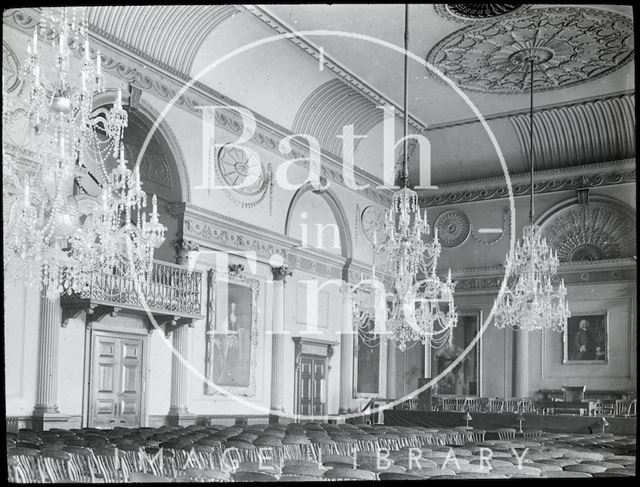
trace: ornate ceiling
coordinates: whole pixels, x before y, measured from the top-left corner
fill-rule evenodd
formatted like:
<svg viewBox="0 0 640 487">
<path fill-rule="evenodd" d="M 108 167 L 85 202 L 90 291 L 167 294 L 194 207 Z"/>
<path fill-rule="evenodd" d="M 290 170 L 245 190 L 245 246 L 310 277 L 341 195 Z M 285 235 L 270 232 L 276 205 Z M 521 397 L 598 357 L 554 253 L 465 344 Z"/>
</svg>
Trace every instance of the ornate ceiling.
<svg viewBox="0 0 640 487">
<path fill-rule="evenodd" d="M 496 137 L 511 174 L 526 172 L 529 148 L 527 139 L 529 100 L 526 56 L 533 55 L 537 60 L 534 83 L 537 120 L 534 149 L 543 170 L 606 162 L 635 156 L 635 92 L 632 10 L 629 6 L 586 5 L 446 4 L 411 4 L 410 11 L 410 52 L 416 57 L 409 63 L 409 108 L 412 131 L 420 131 L 430 139 L 434 185 L 502 176 L 502 169 L 486 132 L 462 96 L 416 60 L 427 60 L 455 82 L 483 116 Z M 279 35 L 289 37 L 236 55 L 199 79 L 201 89 L 223 101 L 248 107 L 264 123 L 273 127 L 272 139 L 288 131 L 315 135 L 325 150 L 341 159 L 341 128 L 353 123 L 356 134 L 368 137 L 356 140 L 356 164 L 375 176 L 381 176 L 382 105 L 395 105 L 397 115 L 401 115 L 403 89 L 403 6 L 399 4 L 332 5 L 276 4 L 263 6 L 202 5 L 89 7 L 89 18 L 94 36 L 112 49 L 105 53 L 105 68 L 126 79 L 137 79 L 141 89 L 168 101 L 189 78 L 236 49 Z M 3 71 L 8 82 L 20 68 L 20 57 L 3 43 Z M 4 11 L 4 22 L 29 31 L 34 24 L 20 11 Z M 185 95 L 177 104 L 193 111 L 201 101 Z M 322 29 L 323 35 L 308 32 Z"/>
<path fill-rule="evenodd" d="M 592 81 L 622 67 L 633 59 L 634 47 L 633 24 L 628 17 L 612 12 L 603 12 L 572 8 L 523 9 L 512 15 L 494 22 L 478 22 L 445 38 L 428 53 L 427 60 L 464 90 L 472 90 L 487 93 L 514 93 L 530 91 L 530 60 L 534 59 L 534 92 L 572 86 Z"/>
</svg>

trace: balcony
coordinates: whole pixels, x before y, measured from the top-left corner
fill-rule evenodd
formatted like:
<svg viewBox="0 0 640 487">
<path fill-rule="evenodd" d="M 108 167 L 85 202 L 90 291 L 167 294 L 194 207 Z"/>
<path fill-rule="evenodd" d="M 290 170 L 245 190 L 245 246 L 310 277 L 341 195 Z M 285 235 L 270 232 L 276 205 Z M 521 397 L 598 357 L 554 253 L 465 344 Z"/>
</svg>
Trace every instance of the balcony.
<svg viewBox="0 0 640 487">
<path fill-rule="evenodd" d="M 140 293 L 128 263 L 113 269 L 113 273 L 94 273 L 88 286 L 79 294 L 61 296 L 61 305 L 63 309 L 63 327 L 69 319 L 78 316 L 81 311 L 86 311 L 96 322 L 108 313 L 112 314 L 121 309 L 153 313 L 155 315 L 168 316 L 178 319 L 196 320 L 201 318 L 202 272 L 188 271 L 186 267 L 154 260 L 152 274 L 148 282 L 139 282 Z"/>
</svg>

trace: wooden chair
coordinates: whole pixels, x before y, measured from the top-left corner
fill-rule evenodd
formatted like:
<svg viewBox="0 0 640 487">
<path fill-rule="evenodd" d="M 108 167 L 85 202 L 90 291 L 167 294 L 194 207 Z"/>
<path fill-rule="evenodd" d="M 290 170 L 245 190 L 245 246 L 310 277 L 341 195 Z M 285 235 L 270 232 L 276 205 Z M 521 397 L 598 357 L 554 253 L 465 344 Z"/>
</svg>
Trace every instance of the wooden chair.
<svg viewBox="0 0 640 487">
<path fill-rule="evenodd" d="M 378 480 L 376 473 L 366 470 L 355 469 L 346 467 L 336 467 L 325 472 L 324 477 L 325 479 L 336 480 Z"/>
<path fill-rule="evenodd" d="M 38 450 L 18 447 L 15 447 L 7 451 L 7 456 L 12 459 L 13 468 L 15 476 L 20 483 L 44 483 L 44 473 L 41 466 L 40 459 L 40 453 Z"/>
<path fill-rule="evenodd" d="M 519 399 L 517 398 L 503 398 L 501 412 L 517 412 L 519 403 Z"/>
<path fill-rule="evenodd" d="M 72 461 L 72 457 L 70 453 L 53 449 L 43 449 L 41 452 L 41 459 L 47 479 L 50 483 L 57 483 L 69 481 L 74 482 L 78 482 L 82 481 L 80 473 L 75 465 Z"/>
<path fill-rule="evenodd" d="M 68 445 L 63 448 L 62 450 L 71 454 L 71 460 L 80 476 L 80 481 L 84 483 L 94 483 L 95 481 L 97 469 L 97 465 L 92 451 L 83 447 Z"/>
<path fill-rule="evenodd" d="M 128 482 L 129 471 L 128 470 L 125 462 L 123 461 L 124 453 L 115 448 L 95 448 L 93 451 L 98 469 L 100 475 L 105 483 L 124 483 Z"/>
<path fill-rule="evenodd" d="M 503 399 L 495 398 L 488 398 L 487 400 L 486 407 L 487 411 L 497 413 L 502 411 Z"/>
<path fill-rule="evenodd" d="M 274 475 L 266 473 L 256 472 L 236 472 L 232 475 L 233 481 L 238 482 L 277 482 L 278 478 Z"/>
<path fill-rule="evenodd" d="M 173 481 L 170 478 L 156 475 L 150 473 L 142 472 L 131 472 L 129 477 L 129 481 L 133 483 L 169 483 Z"/>
<path fill-rule="evenodd" d="M 209 469 L 195 468 L 191 467 L 183 471 L 180 476 L 175 478 L 175 482 L 229 482 L 231 479 L 231 474 L 227 472 L 217 469 Z"/>
<path fill-rule="evenodd" d="M 516 429 L 514 428 L 498 428 L 497 430 L 498 436 L 500 440 L 505 440 L 514 439 L 516 436 Z"/>
</svg>

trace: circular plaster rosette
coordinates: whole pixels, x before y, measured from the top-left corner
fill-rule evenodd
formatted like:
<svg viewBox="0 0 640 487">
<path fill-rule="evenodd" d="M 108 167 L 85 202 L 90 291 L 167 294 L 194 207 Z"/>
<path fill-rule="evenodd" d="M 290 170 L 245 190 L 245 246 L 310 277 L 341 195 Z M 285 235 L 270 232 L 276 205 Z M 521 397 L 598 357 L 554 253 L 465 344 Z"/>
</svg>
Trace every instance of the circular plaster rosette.
<svg viewBox="0 0 640 487">
<path fill-rule="evenodd" d="M 466 241 L 470 233 L 470 222 L 467 216 L 462 210 L 452 209 L 446 211 L 439 215 L 435 222 L 434 226 L 438 229 L 438 236 L 442 246 L 451 248 L 459 246 Z"/>
</svg>

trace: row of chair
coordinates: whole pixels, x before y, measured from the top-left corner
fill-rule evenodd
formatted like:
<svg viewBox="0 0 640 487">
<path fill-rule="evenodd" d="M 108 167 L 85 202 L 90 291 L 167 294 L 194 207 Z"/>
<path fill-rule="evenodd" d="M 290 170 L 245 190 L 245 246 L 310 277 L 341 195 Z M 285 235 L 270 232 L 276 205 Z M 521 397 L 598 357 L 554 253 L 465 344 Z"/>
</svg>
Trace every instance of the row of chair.
<svg viewBox="0 0 640 487">
<path fill-rule="evenodd" d="M 635 474 L 635 438 L 605 434 L 584 435 L 550 434 L 536 431 L 523 438 L 515 438 L 515 429 L 498 430 L 500 441 L 484 441 L 484 432 L 468 427 L 459 427 L 454 430 L 379 426 L 358 427 L 317 424 L 306 425 L 254 425 L 247 427 L 202 427 L 91 431 L 87 430 L 45 432 L 39 433 L 24 431 L 8 439 L 9 480 L 13 482 L 139 482 L 162 481 L 192 482 L 229 481 L 272 481 L 410 479 L 425 478 L 479 478 L 593 476 L 609 473 L 613 476 L 626 476 Z M 331 441 L 367 435 L 383 439 L 402 438 L 407 429 L 428 433 L 443 440 L 419 447 L 399 442 L 387 444 L 384 466 L 379 461 L 380 450 L 355 448 L 351 455 L 324 453 L 316 447 Z M 263 457 L 245 454 L 256 450 L 259 438 L 275 440 L 271 444 L 290 445 L 292 449 L 281 449 L 280 454 Z M 235 454 L 223 462 L 216 447 L 235 445 Z M 488 448 L 493 452 L 489 469 L 483 466 L 483 456 Z M 526 449 L 525 467 L 520 468 L 513 452 L 523 455 Z M 88 442 L 92 447 L 67 445 L 73 442 Z M 30 443 L 40 449 L 23 447 L 23 443 Z M 455 453 L 456 461 L 451 461 L 451 450 Z M 298 442 L 284 441 L 298 437 Z M 420 454 L 416 461 L 416 447 Z"/>
<path fill-rule="evenodd" d="M 434 395 L 434 409 L 444 411 L 492 412 L 496 413 L 519 412 L 529 413 L 534 411 L 534 403 L 532 398 L 498 398 L 467 396 Z"/>
</svg>

